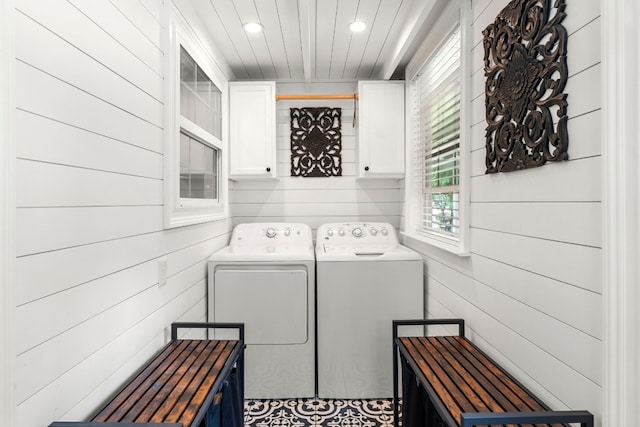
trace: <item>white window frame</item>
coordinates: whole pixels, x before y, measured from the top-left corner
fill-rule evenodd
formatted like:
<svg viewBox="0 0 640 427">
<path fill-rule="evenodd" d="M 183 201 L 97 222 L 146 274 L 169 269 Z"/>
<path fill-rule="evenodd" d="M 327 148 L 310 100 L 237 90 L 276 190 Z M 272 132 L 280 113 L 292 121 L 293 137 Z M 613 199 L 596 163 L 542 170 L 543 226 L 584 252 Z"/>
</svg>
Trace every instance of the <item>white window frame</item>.
<svg viewBox="0 0 640 427">
<path fill-rule="evenodd" d="M 471 32 L 470 25 L 471 5 L 469 0 L 456 0 L 450 2 L 408 65 L 406 71 L 406 81 L 411 83 L 455 28 L 459 25 L 461 34 L 461 84 L 460 117 L 460 151 L 459 190 L 459 233 L 457 239 L 424 232 L 415 225 L 421 221 L 417 216 L 422 216 L 425 196 L 422 186 L 413 179 L 416 169 L 416 159 L 411 158 L 414 154 L 413 146 L 414 122 L 412 99 L 412 84 L 408 83 L 406 97 L 407 125 L 406 173 L 405 178 L 406 221 L 403 234 L 407 237 L 431 245 L 460 256 L 469 256 L 469 149 L 471 144 L 470 121 L 470 99 L 471 65 L 470 51 L 472 46 L 470 38 Z"/>
<path fill-rule="evenodd" d="M 166 39 L 164 88 L 165 92 L 164 169 L 164 194 L 165 228 L 172 228 L 229 218 L 227 185 L 228 179 L 227 161 L 228 151 L 228 81 L 223 72 L 219 69 L 215 60 L 202 43 L 172 6 L 168 22 L 168 35 Z M 180 110 L 180 47 L 183 47 L 221 92 L 221 139 L 215 137 L 181 115 Z M 180 134 L 181 130 L 218 151 L 217 162 L 217 199 L 180 198 Z"/>
</svg>

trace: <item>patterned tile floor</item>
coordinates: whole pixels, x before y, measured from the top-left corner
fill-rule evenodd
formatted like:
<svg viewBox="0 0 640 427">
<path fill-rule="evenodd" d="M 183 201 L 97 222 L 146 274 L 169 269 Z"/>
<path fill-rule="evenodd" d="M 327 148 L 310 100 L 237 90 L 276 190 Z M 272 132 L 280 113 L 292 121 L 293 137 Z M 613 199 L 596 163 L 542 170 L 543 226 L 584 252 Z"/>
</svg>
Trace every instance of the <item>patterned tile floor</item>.
<svg viewBox="0 0 640 427">
<path fill-rule="evenodd" d="M 334 400 L 312 399 L 292 399 L 288 400 L 245 400 L 245 410 L 244 414 L 246 427 L 383 427 L 393 427 L 393 408 L 391 400 Z"/>
</svg>

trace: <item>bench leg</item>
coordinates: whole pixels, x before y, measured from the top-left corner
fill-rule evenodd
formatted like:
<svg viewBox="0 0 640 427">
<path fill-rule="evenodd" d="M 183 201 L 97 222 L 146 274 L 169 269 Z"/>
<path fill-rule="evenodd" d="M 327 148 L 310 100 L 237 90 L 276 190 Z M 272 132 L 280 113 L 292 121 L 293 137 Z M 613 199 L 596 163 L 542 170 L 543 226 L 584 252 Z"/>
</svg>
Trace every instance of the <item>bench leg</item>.
<svg viewBox="0 0 640 427">
<path fill-rule="evenodd" d="M 398 379 L 398 351 L 397 346 L 394 339 L 393 348 L 393 401 L 394 423 L 394 427 L 399 427 L 399 392 Z"/>
<path fill-rule="evenodd" d="M 241 425 L 239 427 L 244 427 L 244 401 L 245 379 L 244 360 L 245 354 L 243 349 L 238 360 L 237 367 L 238 378 L 237 378 L 239 390 L 239 398 L 240 402 L 239 415 L 239 420 L 241 421 Z"/>
</svg>

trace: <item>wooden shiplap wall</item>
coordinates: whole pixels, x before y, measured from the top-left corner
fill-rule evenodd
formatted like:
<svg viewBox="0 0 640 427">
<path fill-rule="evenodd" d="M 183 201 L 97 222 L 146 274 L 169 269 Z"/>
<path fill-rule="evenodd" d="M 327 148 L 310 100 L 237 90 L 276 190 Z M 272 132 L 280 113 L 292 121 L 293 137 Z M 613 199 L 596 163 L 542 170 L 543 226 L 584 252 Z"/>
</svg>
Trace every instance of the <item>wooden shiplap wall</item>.
<svg viewBox="0 0 640 427">
<path fill-rule="evenodd" d="M 228 242 L 231 219 L 171 230 L 163 230 L 163 19 L 165 4 L 160 0 L 39 1 L 16 0 L 16 170 L 17 174 L 15 326 L 14 334 L 16 427 L 45 426 L 55 420 L 84 420 L 167 340 L 167 327 L 175 320 L 205 321 L 206 262 L 209 256 Z M 167 260 L 168 278 L 166 286 L 158 287 L 158 260 Z"/>
<path fill-rule="evenodd" d="M 435 318 L 460 317 L 467 319 L 471 339 L 505 365 L 523 382 L 556 409 L 588 409 L 600 417 L 602 413 L 603 353 L 602 298 L 602 232 L 600 56 L 600 6 L 597 0 L 567 1 L 568 58 L 569 80 L 566 89 L 568 96 L 569 161 L 536 169 L 485 176 L 485 123 L 482 31 L 507 4 L 507 0 L 473 0 L 473 18 L 471 127 L 470 232 L 470 257 L 459 257 L 411 239 L 406 243 L 424 255 L 425 265 L 428 315 Z"/>
<path fill-rule="evenodd" d="M 403 199 L 403 183 L 393 179 L 356 179 L 357 156 L 357 127 L 353 128 L 354 102 L 349 100 L 297 100 L 293 101 L 278 101 L 277 106 L 277 180 L 265 181 L 237 181 L 230 184 L 231 209 L 234 225 L 243 222 L 301 222 L 307 224 L 314 230 L 323 223 L 356 221 L 387 222 L 398 228 L 401 216 Z M 342 109 L 342 176 L 313 178 L 305 177 L 291 177 L 290 109 L 294 107 L 329 107 Z M 276 86 L 279 94 L 351 94 L 357 91 L 357 83 L 315 83 L 309 88 L 302 84 L 280 84 Z"/>
<path fill-rule="evenodd" d="M 356 179 L 357 141 L 352 125 L 353 102 L 278 102 L 278 180 L 230 183 L 232 219 L 166 231 L 162 228 L 162 30 L 162 0 L 39 1 L 16 0 L 16 237 L 17 245 L 14 331 L 16 426 L 45 426 L 55 419 L 84 419 L 166 341 L 165 328 L 174 320 L 205 320 L 206 260 L 211 253 L 227 244 L 231 226 L 241 222 L 274 221 L 305 222 L 313 228 L 328 221 L 382 221 L 401 226 L 404 181 Z M 508 174 L 484 176 L 484 106 L 481 31 L 508 2 L 504 0 L 474 0 L 473 86 L 471 148 L 471 257 L 459 258 L 415 241 L 406 242 L 425 256 L 429 314 L 434 317 L 465 317 L 472 338 L 556 408 L 585 408 L 601 415 L 602 353 L 600 95 L 600 35 L 599 2 L 595 0 L 568 0 L 566 25 L 569 31 L 569 162 Z M 289 108 L 323 105 L 343 108 L 343 177 L 321 178 L 289 177 Z M 316 93 L 353 93 L 356 84 L 313 84 Z M 168 284 L 158 288 L 157 263 L 161 259 L 168 260 Z M 278 84 L 279 93 L 308 93 L 306 86 Z"/>
</svg>

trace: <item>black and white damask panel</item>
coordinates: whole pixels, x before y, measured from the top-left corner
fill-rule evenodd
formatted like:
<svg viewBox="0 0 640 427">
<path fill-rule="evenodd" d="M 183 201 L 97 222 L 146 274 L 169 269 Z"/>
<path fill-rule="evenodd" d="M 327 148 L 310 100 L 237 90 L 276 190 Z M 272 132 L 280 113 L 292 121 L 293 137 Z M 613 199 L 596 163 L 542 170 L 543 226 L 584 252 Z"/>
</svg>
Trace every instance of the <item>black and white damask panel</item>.
<svg viewBox="0 0 640 427">
<path fill-rule="evenodd" d="M 291 124 L 291 176 L 318 177 L 342 176 L 341 148 L 341 108 L 320 107 L 316 108 L 290 108 Z"/>
<path fill-rule="evenodd" d="M 244 419 L 245 427 L 389 427 L 393 427 L 393 402 L 389 399 L 359 400 L 328 400 L 312 398 L 308 399 L 268 400 L 249 400 L 244 403 Z"/>
<path fill-rule="evenodd" d="M 486 173 L 506 172 L 541 166 L 548 161 L 568 160 L 567 95 L 563 92 L 568 79 L 567 62 L 567 32 L 562 23 L 565 17 L 565 0 L 513 0 L 499 13 L 494 22 L 483 31 L 486 115 Z"/>
</svg>

